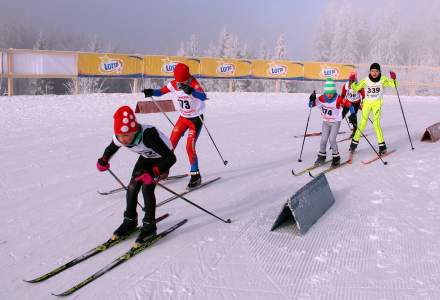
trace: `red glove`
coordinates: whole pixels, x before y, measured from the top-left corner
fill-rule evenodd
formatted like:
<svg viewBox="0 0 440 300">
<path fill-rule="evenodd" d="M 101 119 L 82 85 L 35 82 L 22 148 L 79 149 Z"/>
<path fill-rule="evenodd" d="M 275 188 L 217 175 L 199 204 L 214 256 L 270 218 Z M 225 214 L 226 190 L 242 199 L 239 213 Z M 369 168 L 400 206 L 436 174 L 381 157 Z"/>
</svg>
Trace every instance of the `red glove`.
<svg viewBox="0 0 440 300">
<path fill-rule="evenodd" d="M 390 75 L 391 79 L 396 80 L 396 73 L 392 71 L 390 71 Z"/>
<path fill-rule="evenodd" d="M 349 76 L 349 81 L 357 81 L 357 77 L 355 72 L 351 72 Z"/>
<path fill-rule="evenodd" d="M 156 183 L 156 180 L 152 178 L 150 174 L 147 172 L 135 178 L 136 181 L 140 181 L 144 184 L 149 185 Z"/>
<path fill-rule="evenodd" d="M 97 169 L 101 172 L 107 171 L 110 167 L 109 161 L 108 157 L 104 156 L 100 158 L 99 158 L 96 165 Z"/>
</svg>

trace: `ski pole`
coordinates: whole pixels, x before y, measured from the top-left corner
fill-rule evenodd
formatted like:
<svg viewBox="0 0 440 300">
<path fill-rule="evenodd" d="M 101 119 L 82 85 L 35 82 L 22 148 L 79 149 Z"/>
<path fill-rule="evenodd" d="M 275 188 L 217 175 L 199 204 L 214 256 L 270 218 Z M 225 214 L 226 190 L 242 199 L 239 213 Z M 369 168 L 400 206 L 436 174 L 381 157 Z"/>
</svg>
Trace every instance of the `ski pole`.
<svg viewBox="0 0 440 300">
<path fill-rule="evenodd" d="M 302 155 L 305 142 L 307 131 L 308 127 L 311 114 L 312 108 L 311 106 L 309 109 L 308 119 L 307 120 L 304 136 L 302 145 L 300 155 L 298 161 L 298 162 L 302 162 L 302 158 L 301 160 Z M 313 93 L 314 94 L 316 94 L 314 90 Z"/>
<path fill-rule="evenodd" d="M 209 136 L 222 161 L 225 166 L 228 164 L 228 161 L 223 159 L 223 158 L 217 146 L 208 129 L 202 117 L 200 115 L 199 118 L 201 121 Z"/>
<path fill-rule="evenodd" d="M 127 191 L 128 191 L 128 189 L 124 184 L 114 173 L 111 169 L 108 169 L 109 172 L 120 185 Z M 144 208 L 137 200 L 137 204 L 142 208 L 140 209 L 144 210 Z"/>
<path fill-rule="evenodd" d="M 413 146 L 411 138 L 408 127 L 404 112 L 400 98 L 399 93 L 397 87 L 396 81 L 394 78 L 394 84 L 396 91 L 399 102 L 403 117 L 406 128 L 408 135 L 410 143 L 412 150 L 416 149 Z"/>
<path fill-rule="evenodd" d="M 167 187 L 157 182 L 157 185 L 169 192 L 175 196 L 187 202 L 203 211 L 208 214 L 220 220 L 225 223 L 231 223 L 231 219 L 229 219 L 225 220 L 216 215 L 193 202 L 189 200 L 185 197 L 181 195 L 180 195 Z"/>
<path fill-rule="evenodd" d="M 162 109 L 158 103 L 157 103 L 153 97 L 150 97 L 152 101 L 158 109 L 167 119 L 171 124 L 174 128 L 175 125 L 168 116 Z"/>
<path fill-rule="evenodd" d="M 363 133 L 363 132 L 358 129 L 356 130 L 359 131 L 364 139 L 366 140 L 376 154 L 385 166 L 386 165 L 388 164 L 388 162 L 383 160 L 381 156 L 376 150 L 369 140 Z"/>
</svg>

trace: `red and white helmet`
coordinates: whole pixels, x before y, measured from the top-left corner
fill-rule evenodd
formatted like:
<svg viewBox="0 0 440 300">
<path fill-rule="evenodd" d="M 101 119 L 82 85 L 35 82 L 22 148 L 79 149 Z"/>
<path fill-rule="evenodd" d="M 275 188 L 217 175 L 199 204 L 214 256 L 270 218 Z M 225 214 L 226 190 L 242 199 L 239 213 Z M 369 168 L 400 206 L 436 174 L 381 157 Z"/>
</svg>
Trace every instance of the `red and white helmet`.
<svg viewBox="0 0 440 300">
<path fill-rule="evenodd" d="M 114 130 L 115 134 L 124 134 L 134 132 L 136 132 L 138 128 L 138 123 L 137 123 L 135 115 L 132 109 L 128 106 L 121 106 L 115 113 L 113 117 L 114 119 Z"/>
</svg>

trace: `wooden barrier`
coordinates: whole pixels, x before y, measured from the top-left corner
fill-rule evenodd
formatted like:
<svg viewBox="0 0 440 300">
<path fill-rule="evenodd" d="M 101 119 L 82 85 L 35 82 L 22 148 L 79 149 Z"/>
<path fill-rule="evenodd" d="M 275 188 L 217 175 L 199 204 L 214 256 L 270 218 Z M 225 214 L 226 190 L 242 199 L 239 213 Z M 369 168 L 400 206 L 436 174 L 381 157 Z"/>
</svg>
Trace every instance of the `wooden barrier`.
<svg viewBox="0 0 440 300">
<path fill-rule="evenodd" d="M 163 112 L 171 112 L 176 111 L 176 110 L 172 101 L 173 100 L 160 100 L 155 103 L 152 101 L 138 101 L 136 105 L 135 113 L 143 113 L 147 114 L 148 113 L 154 113 L 161 112 L 158 106 L 162 109 Z"/>
</svg>

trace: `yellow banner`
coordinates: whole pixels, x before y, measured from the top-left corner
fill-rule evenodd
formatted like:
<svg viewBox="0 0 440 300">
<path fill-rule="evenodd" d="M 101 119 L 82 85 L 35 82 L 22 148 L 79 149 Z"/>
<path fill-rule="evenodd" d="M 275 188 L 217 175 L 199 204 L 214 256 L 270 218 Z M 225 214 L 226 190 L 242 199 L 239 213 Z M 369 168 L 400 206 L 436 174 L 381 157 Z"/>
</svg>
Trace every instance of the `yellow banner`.
<svg viewBox="0 0 440 300">
<path fill-rule="evenodd" d="M 210 78 L 250 78 L 252 69 L 252 62 L 248 60 L 228 59 L 202 58 L 201 59 L 200 73 L 201 77 Z"/>
<path fill-rule="evenodd" d="M 189 67 L 191 75 L 195 76 L 199 76 L 199 70 L 200 60 L 196 58 L 190 58 L 174 56 L 144 56 L 144 75 L 148 77 L 173 77 L 173 73 L 175 66 L 179 63 L 184 63 Z"/>
<path fill-rule="evenodd" d="M 78 76 L 119 77 L 142 77 L 143 61 L 142 57 L 129 55 L 106 53 L 99 54 L 91 53 L 78 53 Z"/>
<path fill-rule="evenodd" d="M 331 63 L 317 62 L 305 62 L 304 65 L 304 79 L 309 80 L 324 80 L 329 77 L 333 78 L 335 80 L 348 80 L 350 72 L 355 71 L 355 67 L 352 65 L 347 65 Z"/>
<path fill-rule="evenodd" d="M 253 78 L 276 78 L 288 80 L 291 79 L 302 79 L 303 75 L 303 64 L 295 62 L 284 60 L 269 61 L 265 60 L 252 60 L 252 72 Z"/>
</svg>

